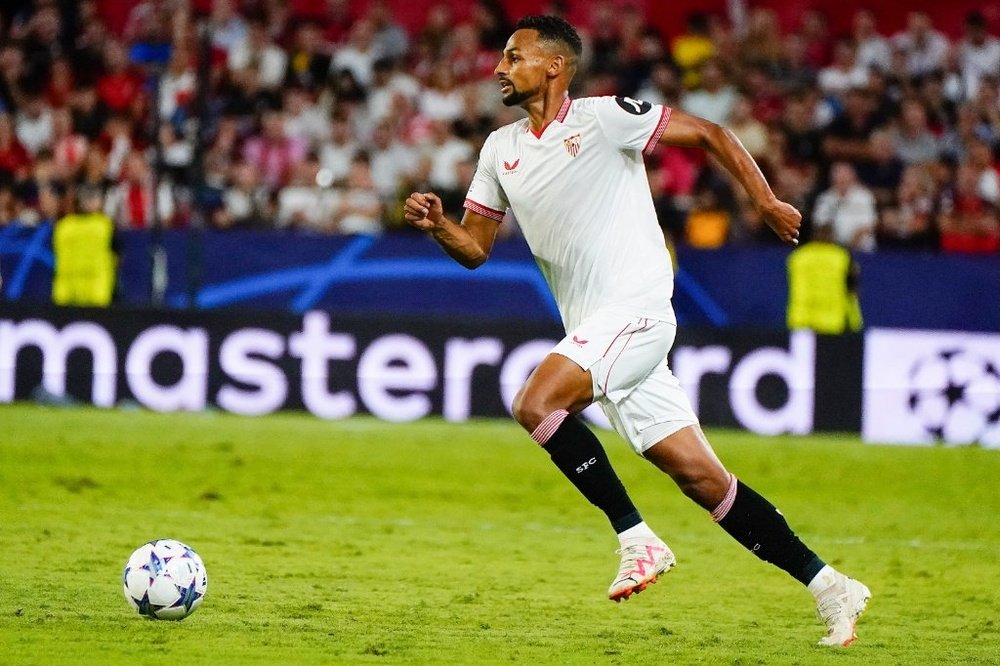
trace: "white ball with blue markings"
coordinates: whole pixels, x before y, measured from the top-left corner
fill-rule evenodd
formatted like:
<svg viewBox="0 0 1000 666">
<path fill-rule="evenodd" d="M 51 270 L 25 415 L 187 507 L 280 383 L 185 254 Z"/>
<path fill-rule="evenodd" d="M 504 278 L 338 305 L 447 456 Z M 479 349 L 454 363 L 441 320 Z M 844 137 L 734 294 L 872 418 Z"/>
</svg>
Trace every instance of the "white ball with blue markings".
<svg viewBox="0 0 1000 666">
<path fill-rule="evenodd" d="M 126 564 L 123 574 L 123 588 L 126 599 L 139 614 L 150 619 L 171 620 L 181 620 L 194 612 L 201 604 L 207 589 L 207 573 L 203 562 L 198 554 L 184 543 L 171 539 L 158 539 L 143 545 L 134 551 Z"/>
</svg>

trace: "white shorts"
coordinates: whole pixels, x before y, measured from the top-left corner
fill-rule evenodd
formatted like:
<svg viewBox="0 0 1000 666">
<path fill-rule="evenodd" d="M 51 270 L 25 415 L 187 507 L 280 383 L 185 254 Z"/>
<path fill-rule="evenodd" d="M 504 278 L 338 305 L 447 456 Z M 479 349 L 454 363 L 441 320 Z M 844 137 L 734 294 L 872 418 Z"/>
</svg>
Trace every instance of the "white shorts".
<svg viewBox="0 0 1000 666">
<path fill-rule="evenodd" d="M 594 397 L 616 430 L 640 455 L 652 445 L 683 428 L 699 423 L 688 398 L 668 366 L 667 356 L 676 336 L 676 323 L 612 311 L 605 311 L 588 318 L 556 345 L 552 352 L 565 356 L 591 373 Z"/>
</svg>

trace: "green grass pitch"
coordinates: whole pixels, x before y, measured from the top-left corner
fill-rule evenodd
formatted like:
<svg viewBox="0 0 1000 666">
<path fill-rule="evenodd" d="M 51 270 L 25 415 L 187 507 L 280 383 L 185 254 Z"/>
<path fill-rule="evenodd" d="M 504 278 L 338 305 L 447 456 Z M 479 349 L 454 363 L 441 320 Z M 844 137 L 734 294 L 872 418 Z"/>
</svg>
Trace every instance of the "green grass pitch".
<svg viewBox="0 0 1000 666">
<path fill-rule="evenodd" d="M 1000 660 L 1000 453 L 975 449 L 868 447 L 852 437 L 758 437 L 730 431 L 708 432 L 728 467 L 778 505 L 806 542 L 831 563 L 864 580 L 875 594 L 852 648 L 834 651 L 814 646 L 823 631 L 808 593 L 786 575 L 745 552 L 650 465 L 633 455 L 614 434 L 603 436 L 613 460 L 645 517 L 677 553 L 679 566 L 649 590 L 618 606 L 604 597 L 617 563 L 615 539 L 603 517 L 580 497 L 514 422 L 489 421 L 453 424 L 432 420 L 398 426 L 362 418 L 330 423 L 294 413 L 253 419 L 218 414 L 175 415 L 14 405 L 0 407 L 0 664 L 102 663 L 504 663 L 907 664 L 996 663 Z M 148 621 L 134 614 L 121 595 L 121 568 L 132 549 L 157 536 L 181 539 L 201 553 L 209 573 L 208 594 L 200 610 L 182 623 Z"/>
</svg>

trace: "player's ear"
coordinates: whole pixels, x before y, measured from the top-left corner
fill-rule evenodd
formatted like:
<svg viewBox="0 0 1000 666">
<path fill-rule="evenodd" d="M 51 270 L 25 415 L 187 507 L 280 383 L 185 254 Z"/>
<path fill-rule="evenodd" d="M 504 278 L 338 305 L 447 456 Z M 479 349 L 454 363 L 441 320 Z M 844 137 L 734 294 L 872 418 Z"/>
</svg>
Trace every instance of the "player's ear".
<svg viewBox="0 0 1000 666">
<path fill-rule="evenodd" d="M 565 70 L 568 64 L 565 57 L 561 54 L 555 54 L 550 61 L 547 70 L 547 75 L 551 78 L 556 78 Z"/>
</svg>

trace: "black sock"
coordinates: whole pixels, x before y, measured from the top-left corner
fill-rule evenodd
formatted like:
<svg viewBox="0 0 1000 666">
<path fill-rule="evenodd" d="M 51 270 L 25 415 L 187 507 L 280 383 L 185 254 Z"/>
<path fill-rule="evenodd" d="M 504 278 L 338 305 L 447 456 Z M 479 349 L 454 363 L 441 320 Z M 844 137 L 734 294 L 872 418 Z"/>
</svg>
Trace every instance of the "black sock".
<svg viewBox="0 0 1000 666">
<path fill-rule="evenodd" d="M 545 443 L 544 448 L 558 468 L 580 491 L 584 497 L 606 514 L 616 532 L 619 533 L 640 523 L 642 519 L 612 467 L 601 444 L 595 435 L 575 417 L 568 416 Z"/>
<path fill-rule="evenodd" d="M 736 481 L 737 485 L 735 496 L 728 511 L 717 523 L 741 544 L 762 560 L 769 562 L 787 572 L 806 586 L 825 564 L 819 557 L 803 544 L 791 529 L 782 514 L 768 501 L 740 481 Z"/>
</svg>

